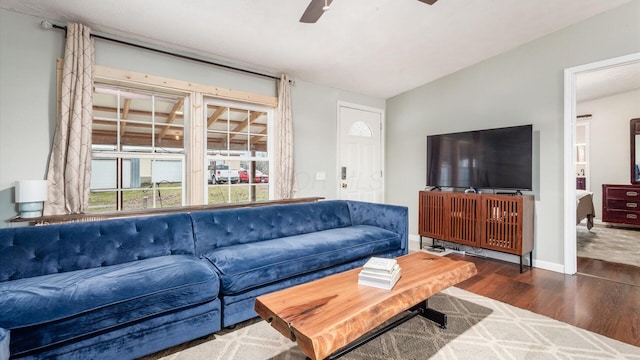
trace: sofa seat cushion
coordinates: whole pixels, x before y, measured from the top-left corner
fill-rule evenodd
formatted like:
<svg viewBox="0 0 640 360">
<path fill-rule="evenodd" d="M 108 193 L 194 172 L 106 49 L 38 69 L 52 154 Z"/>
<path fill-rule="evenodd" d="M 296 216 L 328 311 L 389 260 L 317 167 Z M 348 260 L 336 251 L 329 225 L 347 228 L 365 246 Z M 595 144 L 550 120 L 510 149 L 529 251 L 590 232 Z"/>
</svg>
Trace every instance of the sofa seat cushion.
<svg viewBox="0 0 640 360">
<path fill-rule="evenodd" d="M 309 233 L 253 243 L 220 248 L 203 255 L 219 269 L 221 282 L 221 295 L 232 295 L 291 277 L 346 263 L 358 259 L 401 248 L 401 239 L 398 234 L 381 228 L 367 225 L 358 225 Z"/>
<path fill-rule="evenodd" d="M 161 314 L 198 305 L 215 300 L 219 290 L 219 279 L 213 268 L 205 261 L 189 255 L 176 255 L 159 257 L 109 266 L 22 279 L 0 283 L 0 326 L 11 330 L 12 340 L 12 353 L 19 353 L 74 339 Z"/>
</svg>

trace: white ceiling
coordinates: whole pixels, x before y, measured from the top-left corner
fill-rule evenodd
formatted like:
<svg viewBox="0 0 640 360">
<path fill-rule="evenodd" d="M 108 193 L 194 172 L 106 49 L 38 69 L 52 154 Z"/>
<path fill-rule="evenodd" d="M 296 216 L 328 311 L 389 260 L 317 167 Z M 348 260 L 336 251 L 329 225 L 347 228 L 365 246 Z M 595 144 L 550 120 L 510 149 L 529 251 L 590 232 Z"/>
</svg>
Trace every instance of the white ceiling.
<svg viewBox="0 0 640 360">
<path fill-rule="evenodd" d="M 124 37 L 207 57 L 213 60 L 274 75 L 286 73 L 292 78 L 377 97 L 388 98 L 444 76 L 590 17 L 626 3 L 631 0 L 549 0 L 545 1 L 517 0 L 439 0 L 433 7 L 415 0 L 334 0 L 330 10 L 315 24 L 305 24 L 297 22 L 310 0 L 184 0 L 140 0 L 118 1 L 86 0 L 0 0 L 0 8 L 26 13 L 59 23 L 80 22 L 101 33 Z"/>
<path fill-rule="evenodd" d="M 577 102 L 581 102 L 630 91 L 640 89 L 640 61 L 634 63 L 611 67 L 600 70 L 576 74 L 576 98 Z"/>
</svg>

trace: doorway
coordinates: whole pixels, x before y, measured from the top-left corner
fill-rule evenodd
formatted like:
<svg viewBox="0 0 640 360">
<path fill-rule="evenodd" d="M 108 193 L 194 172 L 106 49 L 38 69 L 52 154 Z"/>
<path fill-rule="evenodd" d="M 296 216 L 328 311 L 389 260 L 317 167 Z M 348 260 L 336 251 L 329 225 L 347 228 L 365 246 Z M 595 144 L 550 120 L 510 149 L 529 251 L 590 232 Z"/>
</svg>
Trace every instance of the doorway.
<svg viewBox="0 0 640 360">
<path fill-rule="evenodd" d="M 384 184 L 383 171 L 384 165 L 383 138 L 384 110 L 342 102 L 338 102 L 338 109 L 338 197 L 342 199 L 382 203 L 384 199 Z"/>
<path fill-rule="evenodd" d="M 637 53 L 629 55 L 570 68 L 564 70 L 564 110 L 564 194 L 564 272 L 568 274 L 575 274 L 577 270 L 576 219 L 576 176 L 575 172 L 576 146 L 576 102 L 577 96 L 576 77 L 580 74 L 633 63 L 640 61 L 640 53 Z"/>
</svg>

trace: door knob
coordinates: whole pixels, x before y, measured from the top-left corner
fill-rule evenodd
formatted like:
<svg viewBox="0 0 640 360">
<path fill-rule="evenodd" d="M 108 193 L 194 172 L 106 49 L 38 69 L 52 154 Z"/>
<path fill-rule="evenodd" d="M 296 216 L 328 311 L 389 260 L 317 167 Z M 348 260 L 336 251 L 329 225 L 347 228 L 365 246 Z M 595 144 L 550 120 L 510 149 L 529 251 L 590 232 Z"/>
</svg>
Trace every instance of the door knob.
<svg viewBox="0 0 640 360">
<path fill-rule="evenodd" d="M 342 185 L 342 188 L 347 188 L 347 183 L 342 183 L 341 187 Z"/>
</svg>

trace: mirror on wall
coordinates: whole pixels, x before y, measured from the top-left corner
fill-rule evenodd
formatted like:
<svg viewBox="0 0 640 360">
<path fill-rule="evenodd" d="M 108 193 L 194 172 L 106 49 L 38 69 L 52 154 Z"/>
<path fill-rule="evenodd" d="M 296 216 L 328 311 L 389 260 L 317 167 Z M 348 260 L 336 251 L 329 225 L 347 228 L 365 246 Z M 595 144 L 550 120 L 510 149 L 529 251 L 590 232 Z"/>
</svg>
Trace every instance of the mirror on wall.
<svg viewBox="0 0 640 360">
<path fill-rule="evenodd" d="M 631 142 L 630 146 L 631 154 L 631 184 L 640 184 L 640 118 L 630 120 L 630 128 Z"/>
</svg>

